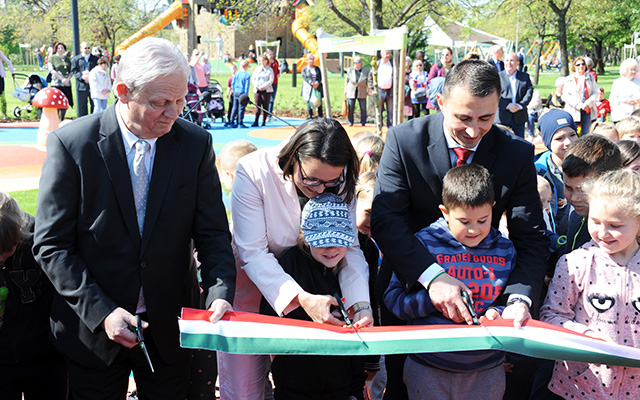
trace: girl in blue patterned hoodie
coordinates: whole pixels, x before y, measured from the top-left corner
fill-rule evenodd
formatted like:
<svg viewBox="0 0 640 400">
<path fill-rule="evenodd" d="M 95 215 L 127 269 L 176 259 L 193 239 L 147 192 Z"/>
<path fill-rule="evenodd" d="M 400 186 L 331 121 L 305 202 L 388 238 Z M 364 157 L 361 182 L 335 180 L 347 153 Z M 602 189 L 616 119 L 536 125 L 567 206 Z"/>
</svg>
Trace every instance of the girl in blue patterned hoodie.
<svg viewBox="0 0 640 400">
<path fill-rule="evenodd" d="M 466 164 L 449 170 L 443 181 L 443 203 L 440 207 L 444 217 L 416 233 L 417 237 L 449 275 L 464 283 L 473 300 L 473 307 L 479 316 L 487 314 L 490 319 L 497 318 L 503 307 L 491 307 L 501 293 L 515 265 L 515 250 L 513 244 L 495 228 L 491 226 L 491 216 L 494 199 L 494 187 L 489 173 L 485 168 L 476 164 Z M 504 353 L 497 351 L 477 351 L 413 354 L 405 361 L 404 378 L 411 399 L 436 398 L 465 399 L 501 399 L 505 389 L 505 377 L 503 367 Z M 453 324 L 451 317 L 437 310 L 432 303 L 427 290 L 422 286 L 409 288 L 394 274 L 384 297 L 385 304 L 395 315 L 413 325 Z"/>
</svg>

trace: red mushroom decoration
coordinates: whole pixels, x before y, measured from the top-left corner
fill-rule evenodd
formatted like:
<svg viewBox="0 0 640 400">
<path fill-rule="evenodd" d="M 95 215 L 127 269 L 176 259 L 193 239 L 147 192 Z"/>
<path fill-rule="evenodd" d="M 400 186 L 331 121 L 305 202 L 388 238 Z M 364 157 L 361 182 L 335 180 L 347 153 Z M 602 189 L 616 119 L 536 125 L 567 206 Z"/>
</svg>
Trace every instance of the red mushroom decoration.
<svg viewBox="0 0 640 400">
<path fill-rule="evenodd" d="M 46 144 L 48 133 L 58 128 L 60 123 L 57 109 L 66 109 L 70 106 L 68 100 L 62 91 L 56 88 L 49 87 L 41 90 L 35 95 L 32 102 L 33 106 L 38 107 L 43 109 L 37 136 L 37 144 L 44 147 Z"/>
</svg>

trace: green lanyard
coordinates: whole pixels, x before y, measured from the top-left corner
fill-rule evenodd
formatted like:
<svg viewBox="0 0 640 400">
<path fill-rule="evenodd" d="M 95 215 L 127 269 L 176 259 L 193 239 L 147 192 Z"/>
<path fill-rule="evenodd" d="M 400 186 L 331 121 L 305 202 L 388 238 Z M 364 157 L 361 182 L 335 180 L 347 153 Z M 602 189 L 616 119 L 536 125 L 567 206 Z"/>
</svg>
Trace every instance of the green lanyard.
<svg viewBox="0 0 640 400">
<path fill-rule="evenodd" d="M 581 230 L 584 225 L 585 219 L 587 218 L 583 217 L 581 221 L 581 224 L 579 228 L 574 236 L 573 240 L 572 245 L 571 251 L 575 250 L 575 248 L 577 237 Z"/>
</svg>

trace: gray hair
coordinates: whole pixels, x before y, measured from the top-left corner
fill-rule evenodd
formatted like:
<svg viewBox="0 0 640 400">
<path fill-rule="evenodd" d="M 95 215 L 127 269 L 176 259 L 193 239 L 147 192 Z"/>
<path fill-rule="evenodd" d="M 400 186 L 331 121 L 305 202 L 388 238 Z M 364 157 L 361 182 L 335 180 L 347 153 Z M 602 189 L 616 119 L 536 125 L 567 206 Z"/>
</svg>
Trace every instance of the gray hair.
<svg viewBox="0 0 640 400">
<path fill-rule="evenodd" d="M 593 60 L 590 57 L 586 56 L 584 58 L 586 67 L 589 69 L 593 68 L 594 64 Z"/>
<path fill-rule="evenodd" d="M 190 72 L 190 68 L 185 58 L 180 49 L 166 39 L 147 37 L 129 47 L 124 53 L 119 63 L 116 85 L 121 82 L 125 84 L 127 88 L 131 93 L 132 98 L 136 99 L 139 94 L 145 90 L 146 86 L 160 77 L 176 74 L 181 75 L 186 87 L 186 85 Z"/>
<path fill-rule="evenodd" d="M 629 67 L 638 67 L 638 63 L 635 59 L 631 58 L 630 58 L 623 60 L 619 67 L 620 75 L 623 76 L 623 75 Z"/>
</svg>

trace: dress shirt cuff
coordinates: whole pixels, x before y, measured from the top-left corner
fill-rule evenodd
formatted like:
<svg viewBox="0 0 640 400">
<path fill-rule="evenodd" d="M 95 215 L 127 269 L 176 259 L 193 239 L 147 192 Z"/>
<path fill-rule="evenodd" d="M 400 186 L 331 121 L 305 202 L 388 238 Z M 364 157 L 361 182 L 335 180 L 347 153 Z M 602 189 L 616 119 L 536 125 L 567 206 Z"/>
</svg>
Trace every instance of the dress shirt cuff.
<svg viewBox="0 0 640 400">
<path fill-rule="evenodd" d="M 533 301 L 527 296 L 519 294 L 510 294 L 507 301 L 508 302 L 514 299 L 519 299 L 523 301 L 528 305 L 530 309 Z"/>
<path fill-rule="evenodd" d="M 442 268 L 438 263 L 432 263 L 418 278 L 418 282 L 420 283 L 427 289 L 433 280 L 437 277 L 445 272 L 444 268 Z"/>
</svg>

